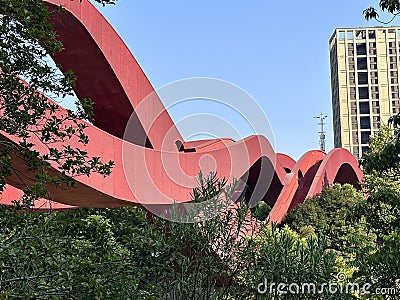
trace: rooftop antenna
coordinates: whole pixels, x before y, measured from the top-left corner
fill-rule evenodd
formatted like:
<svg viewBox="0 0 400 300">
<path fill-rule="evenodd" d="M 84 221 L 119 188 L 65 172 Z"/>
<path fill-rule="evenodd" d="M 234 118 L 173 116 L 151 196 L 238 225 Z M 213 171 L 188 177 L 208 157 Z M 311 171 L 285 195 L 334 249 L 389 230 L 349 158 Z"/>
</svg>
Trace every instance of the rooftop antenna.
<svg viewBox="0 0 400 300">
<path fill-rule="evenodd" d="M 319 140 L 320 150 L 325 152 L 325 143 L 326 137 L 324 129 L 324 125 L 327 124 L 323 121 L 328 117 L 326 115 L 324 116 L 321 111 L 321 113 L 320 116 L 313 117 L 320 120 L 319 121 L 318 125 L 320 125 L 320 129 L 319 134 L 320 139 Z"/>
</svg>

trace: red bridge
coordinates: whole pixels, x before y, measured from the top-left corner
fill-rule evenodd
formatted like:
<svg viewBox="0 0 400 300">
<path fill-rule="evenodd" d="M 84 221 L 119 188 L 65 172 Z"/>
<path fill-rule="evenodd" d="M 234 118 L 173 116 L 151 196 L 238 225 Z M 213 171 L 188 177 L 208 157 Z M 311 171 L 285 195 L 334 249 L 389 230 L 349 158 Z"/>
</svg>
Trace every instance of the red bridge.
<svg viewBox="0 0 400 300">
<path fill-rule="evenodd" d="M 94 102 L 95 122 L 85 130 L 90 139 L 89 145 L 84 147 L 89 156 L 99 156 L 104 161 L 114 160 L 115 164 L 111 176 L 104 178 L 98 174 L 77 177 L 76 188 L 65 190 L 54 187 L 49 187 L 50 199 L 36 202 L 36 207 L 43 210 L 79 207 L 117 207 L 129 205 L 140 205 L 153 212 L 161 211 L 176 201 L 181 203 L 190 202 L 192 189 L 198 185 L 197 176 L 201 170 L 204 175 L 211 171 L 230 182 L 239 178 L 245 185 L 242 194 L 253 204 L 263 200 L 272 207 L 269 220 L 279 222 L 290 209 L 335 182 L 349 183 L 359 189 L 362 173 L 355 158 L 346 149 L 335 149 L 327 154 L 317 150 L 309 151 L 296 162 L 286 155 L 275 153 L 268 140 L 262 136 L 251 136 L 242 140 L 220 139 L 185 142 L 141 68 L 125 44 L 104 17 L 88 1 L 46 0 L 48 6 L 62 5 L 67 11 L 63 17 L 50 20 L 66 49 L 52 57 L 67 70 L 72 68 L 77 76 L 75 92 L 81 98 L 91 98 Z M 23 182 L 17 177 L 13 176 L 6 179 L 8 184 L 1 196 L 1 203 L 8 204 L 22 195 Z M 15 138 L 0 131 L 0 139 L 18 142 Z M 77 141 L 71 140 L 71 147 L 82 147 Z M 24 163 L 16 160 L 17 167 L 25 168 Z M 45 151 L 38 142 L 36 150 Z M 59 172 L 55 165 L 53 173 Z"/>
</svg>

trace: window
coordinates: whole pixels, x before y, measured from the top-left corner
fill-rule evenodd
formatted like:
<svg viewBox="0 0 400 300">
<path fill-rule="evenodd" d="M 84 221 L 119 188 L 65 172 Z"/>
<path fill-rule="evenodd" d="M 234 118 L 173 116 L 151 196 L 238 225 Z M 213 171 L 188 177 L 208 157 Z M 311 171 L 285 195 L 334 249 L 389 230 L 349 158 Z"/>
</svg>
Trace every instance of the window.
<svg viewBox="0 0 400 300">
<path fill-rule="evenodd" d="M 360 115 L 361 114 L 368 114 L 370 113 L 369 102 L 359 102 Z"/>
<path fill-rule="evenodd" d="M 367 58 L 365 57 L 360 57 L 358 58 L 357 59 L 357 69 L 360 70 L 367 70 Z"/>
<path fill-rule="evenodd" d="M 351 43 L 349 43 L 348 46 L 348 54 L 349 56 L 353 56 L 354 54 L 354 45 Z"/>
<path fill-rule="evenodd" d="M 392 101 L 392 110 L 393 114 L 396 114 L 400 112 L 400 102 L 399 100 L 396 100 Z"/>
<path fill-rule="evenodd" d="M 369 129 L 371 128 L 370 121 L 370 117 L 368 116 L 363 116 L 365 117 L 360 117 L 360 128 L 363 129 Z"/>
<path fill-rule="evenodd" d="M 389 60 L 390 62 L 390 69 L 397 69 L 397 57 L 395 56 L 390 56 Z"/>
<path fill-rule="evenodd" d="M 359 99 L 367 99 L 369 98 L 369 94 L 368 87 L 359 87 L 358 89 L 359 95 Z"/>
<path fill-rule="evenodd" d="M 356 35 L 356 39 L 358 40 L 365 39 L 366 37 L 366 31 L 364 30 L 357 30 L 355 34 Z"/>
<path fill-rule="evenodd" d="M 361 132 L 361 143 L 363 144 L 367 144 L 369 142 L 369 138 L 371 134 L 371 132 L 369 131 L 363 131 L 365 132 Z"/>
<path fill-rule="evenodd" d="M 375 114 L 379 114 L 379 102 L 377 101 L 372 101 L 372 113 Z"/>
<path fill-rule="evenodd" d="M 354 87 L 350 87 L 350 98 L 351 100 L 355 100 L 356 98 L 356 88 Z"/>
<path fill-rule="evenodd" d="M 378 116 L 373 116 L 373 128 L 376 129 L 380 128 L 380 117 Z"/>
<path fill-rule="evenodd" d="M 351 104 L 351 113 L 352 115 L 356 115 L 357 113 L 357 107 L 356 102 L 352 101 Z"/>
<path fill-rule="evenodd" d="M 370 73 L 370 78 L 371 78 L 370 80 L 371 84 L 378 84 L 378 72 L 374 71 L 373 71 L 371 72 Z"/>
<path fill-rule="evenodd" d="M 353 155 L 357 157 L 358 157 L 359 152 L 358 147 L 359 146 L 353 146 Z"/>
<path fill-rule="evenodd" d="M 369 54 L 372 55 L 376 55 L 376 43 L 374 42 L 369 42 Z"/>
<path fill-rule="evenodd" d="M 354 70 L 355 68 L 354 62 L 354 58 L 352 57 L 350 57 L 349 60 L 349 70 Z"/>
<path fill-rule="evenodd" d="M 396 53 L 396 43 L 394 42 L 389 42 L 389 54 L 395 55 Z"/>
<path fill-rule="evenodd" d="M 397 84 L 398 82 L 398 75 L 397 71 L 390 71 L 390 80 L 391 84 Z"/>
<path fill-rule="evenodd" d="M 357 118 L 356 116 L 352 116 L 351 119 L 352 124 L 352 128 L 353 130 L 357 130 L 358 129 Z"/>
<path fill-rule="evenodd" d="M 339 40 L 342 41 L 345 39 L 345 32 L 343 31 L 339 31 Z"/>
<path fill-rule="evenodd" d="M 357 55 L 366 55 L 366 44 L 364 43 L 360 43 L 356 44 Z"/>
<path fill-rule="evenodd" d="M 369 39 L 375 39 L 375 30 L 370 30 L 369 29 L 368 34 Z"/>
<path fill-rule="evenodd" d="M 391 86 L 392 98 L 396 99 L 399 98 L 399 88 L 396 84 L 396 86 Z"/>
<path fill-rule="evenodd" d="M 378 86 L 372 86 L 371 89 L 371 98 L 374 99 L 379 99 L 379 90 Z"/>
<path fill-rule="evenodd" d="M 377 58 L 375 57 L 370 57 L 370 69 L 375 70 L 377 69 Z"/>
<path fill-rule="evenodd" d="M 358 72 L 358 83 L 359 85 L 364 84 L 368 84 L 368 73 L 366 72 Z"/>
<path fill-rule="evenodd" d="M 354 72 L 350 72 L 349 75 L 349 84 L 351 85 L 355 85 L 355 74 Z"/>
<path fill-rule="evenodd" d="M 358 144 L 358 132 L 356 131 L 352 131 L 352 140 L 354 144 Z"/>
<path fill-rule="evenodd" d="M 353 40 L 353 31 L 349 31 L 351 30 L 347 31 L 347 39 L 349 40 Z"/>
</svg>

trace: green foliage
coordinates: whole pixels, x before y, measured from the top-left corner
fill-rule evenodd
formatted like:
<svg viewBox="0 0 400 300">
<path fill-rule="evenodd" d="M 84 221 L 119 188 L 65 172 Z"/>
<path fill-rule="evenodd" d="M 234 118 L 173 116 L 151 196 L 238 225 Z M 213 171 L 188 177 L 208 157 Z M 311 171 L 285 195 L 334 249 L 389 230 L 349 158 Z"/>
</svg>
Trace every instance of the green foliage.
<svg viewBox="0 0 400 300">
<path fill-rule="evenodd" d="M 367 202 L 363 203 L 355 210 L 361 218 L 365 219 L 369 229 L 377 235 L 376 247 L 372 249 L 367 249 L 358 253 L 356 262 L 359 268 L 355 275 L 374 284 L 372 288 L 395 288 L 400 276 L 400 269 L 398 261 L 400 245 L 399 233 L 400 229 L 400 219 L 399 215 L 400 207 L 400 163 L 399 159 L 400 155 L 399 124 L 399 120 L 398 115 L 391 117 L 389 125 L 393 125 L 393 130 L 387 127 L 382 127 L 379 132 L 372 137 L 370 143 L 370 147 L 371 151 L 364 156 L 360 162 L 364 170 L 365 184 L 365 189 L 368 194 Z"/>
<path fill-rule="evenodd" d="M 199 177 L 198 182 L 198 187 L 194 187 L 191 195 L 194 203 L 198 203 L 221 197 L 220 196 L 226 187 L 227 182 L 226 179 L 218 180 L 217 174 L 215 172 L 211 172 L 208 176 L 204 177 L 201 171 L 198 176 Z"/>
<path fill-rule="evenodd" d="M 236 299 L 247 299 L 244 295 L 236 294 L 233 287 L 233 283 L 238 273 L 247 266 L 245 261 L 237 259 L 238 251 L 249 251 L 249 241 L 244 238 L 237 238 L 240 234 L 240 226 L 245 221 L 236 219 L 233 212 L 227 212 L 216 218 L 206 220 L 200 223 L 177 223 L 164 220 L 157 220 L 160 238 L 170 244 L 171 260 L 170 269 L 159 276 L 158 299 L 226 299 L 234 294 Z"/>
<path fill-rule="evenodd" d="M 244 203 L 240 203 L 223 212 L 215 218 L 201 219 L 196 223 L 176 223 L 157 217 L 147 218 L 145 212 L 138 208 L 130 207 L 115 209 L 82 209 L 53 213 L 31 213 L 0 206 L 0 298 L 71 299 L 244 299 L 276 299 L 277 293 L 260 295 L 256 288 L 266 279 L 278 282 L 321 282 L 334 279 L 334 275 L 337 270 L 335 254 L 327 249 L 325 241 L 312 236 L 304 239 L 288 228 L 280 229 L 263 224 L 255 237 L 248 235 L 251 227 L 249 207 Z M 196 191 L 220 189 L 226 195 L 230 195 L 235 191 L 223 183 L 212 188 L 213 176 L 203 178 L 203 184 Z M 201 193 L 197 196 L 205 200 Z"/>
<path fill-rule="evenodd" d="M 400 235 L 398 231 L 394 231 L 385 237 L 382 246 L 377 248 L 374 252 L 360 259 L 360 266 L 358 271 L 356 274 L 360 276 L 365 280 L 374 284 L 373 287 L 395 287 L 399 283 L 400 269 L 400 262 L 398 258 L 400 257 Z"/>
<path fill-rule="evenodd" d="M 89 142 L 84 130 L 88 125 L 82 120 L 93 120 L 92 102 L 88 99 L 78 99 L 76 112 L 69 110 L 64 111 L 47 98 L 63 98 L 73 94 L 73 88 L 76 78 L 71 70 L 61 73 L 58 68 L 50 64 L 49 56 L 63 50 L 63 44 L 57 40 L 57 35 L 48 21 L 50 17 L 63 13 L 63 9 L 49 10 L 41 0 L 0 0 L 0 131 L 14 137 L 20 141 L 16 144 L 12 143 L 3 135 L 0 141 L 0 192 L 4 188 L 7 178 L 14 174 L 14 181 L 19 181 L 20 186 L 25 186 L 25 194 L 20 203 L 29 207 L 36 198 L 48 196 L 46 186 L 49 184 L 70 186 L 74 184 L 71 177 L 84 174 L 88 175 L 93 172 L 97 172 L 105 176 L 110 174 L 113 162 L 104 163 L 97 157 L 89 157 L 86 152 L 78 148 L 73 148 L 68 145 L 68 140 L 75 139 L 83 146 Z M 61 171 L 61 175 L 55 176 L 50 172 L 50 164 L 56 165 Z M 43 154 L 36 151 L 34 145 L 46 149 Z M 111 0 L 97 1 L 104 4 L 115 2 Z M 65 146 L 55 148 L 55 142 Z"/>
<path fill-rule="evenodd" d="M 382 241 L 382 237 L 400 229 L 400 220 L 399 216 L 400 206 L 400 143 L 395 135 L 395 132 L 391 131 L 388 127 L 381 127 L 378 133 L 371 137 L 370 146 L 371 151 L 363 156 L 360 162 L 363 167 L 365 174 L 365 187 L 368 192 L 368 198 L 366 202 L 358 208 L 359 213 L 365 217 L 369 226 L 378 236 L 378 241 Z"/>
<path fill-rule="evenodd" d="M 265 221 L 267 218 L 271 210 L 271 209 L 264 201 L 260 201 L 255 207 L 251 208 L 251 212 L 253 217 L 260 221 Z"/>
<path fill-rule="evenodd" d="M 299 236 L 303 238 L 308 238 L 314 237 L 318 236 L 316 235 L 314 227 L 310 226 L 312 225 L 306 225 L 308 226 L 304 226 L 300 227 L 299 232 Z"/>
<path fill-rule="evenodd" d="M 398 137 L 397 128 L 396 128 L 394 133 L 389 127 L 382 126 L 378 132 L 371 137 L 370 144 L 370 151 L 364 154 L 360 162 L 366 175 L 376 175 L 381 177 L 385 177 L 389 179 L 398 180 L 400 179 L 400 141 Z"/>
<path fill-rule="evenodd" d="M 400 113 L 396 114 L 398 115 L 394 115 L 389 118 L 388 122 L 389 126 L 393 126 L 394 130 L 394 133 L 397 139 L 399 139 L 400 137 Z"/>
<path fill-rule="evenodd" d="M 142 294 L 146 294 L 143 283 L 146 279 L 147 274 L 151 273 L 154 278 L 160 265 L 165 265 L 167 256 L 151 257 L 151 252 L 163 253 L 163 244 L 149 229 L 143 212 L 136 208 L 123 208 L 116 210 L 93 210 L 84 209 L 55 213 L 13 213 L 3 206 L 0 211 L 0 241 L 0 282 L 1 292 L 3 296 L 7 295 L 13 298 L 64 299 L 136 299 Z"/>
<path fill-rule="evenodd" d="M 369 234 L 364 218 L 354 222 L 354 209 L 366 202 L 363 194 L 355 189 L 350 184 L 339 185 L 341 184 L 335 184 L 331 187 L 323 190 L 322 192 L 307 200 L 288 213 L 281 225 L 288 225 L 295 230 L 304 234 L 307 226 L 311 226 L 317 235 L 320 235 L 326 238 L 329 246 L 333 249 L 342 252 L 350 253 L 359 249 L 373 246 L 374 235 Z"/>
<path fill-rule="evenodd" d="M 367 201 L 358 207 L 357 210 L 360 215 L 364 216 L 369 227 L 378 237 L 378 241 L 380 241 L 382 236 L 387 235 L 396 230 L 400 229 L 400 187 L 398 181 L 393 181 L 388 178 L 384 178 L 373 175 L 366 175 L 366 184 L 369 194 Z"/>
<path fill-rule="evenodd" d="M 336 274 L 336 256 L 333 251 L 329 251 L 325 239 L 316 238 L 315 236 L 307 238 L 301 238 L 298 234 L 287 227 L 287 226 L 279 230 L 275 225 L 271 226 L 264 224 L 254 242 L 254 248 L 256 252 L 255 258 L 251 257 L 253 253 L 243 253 L 250 256 L 252 263 L 248 271 L 243 273 L 243 280 L 246 284 L 251 286 L 255 291 L 264 289 L 267 292 L 260 294 L 254 293 L 254 298 L 257 294 L 257 299 L 310 299 L 310 297 L 318 297 L 317 294 L 310 296 L 308 293 L 295 295 L 288 293 L 288 295 L 280 294 L 278 288 L 278 284 L 282 283 L 287 285 L 292 284 L 296 284 L 301 287 L 302 283 L 312 283 L 319 287 L 324 283 L 335 280 L 334 274 Z M 323 294 L 323 299 L 336 299 L 337 295 L 331 297 L 326 290 Z M 272 282 L 276 284 L 271 286 Z"/>
<path fill-rule="evenodd" d="M 381 23 L 386 24 L 387 24 L 394 20 L 394 19 L 400 12 L 400 4 L 399 0 L 379 0 L 379 5 L 380 9 L 384 12 L 386 11 L 393 15 L 391 19 L 390 20 L 386 22 L 379 20 L 379 14 L 376 8 L 372 7 L 370 7 L 364 10 L 363 13 L 366 19 L 367 20 L 374 19 Z"/>
<path fill-rule="evenodd" d="M 187 215 L 182 216 L 178 206 L 172 209 L 170 216 L 173 220 L 177 220 L 181 222 L 173 222 L 153 216 L 152 223 L 157 230 L 159 238 L 169 245 L 170 257 L 171 261 L 164 273 L 159 275 L 157 289 L 157 299 L 247 299 L 245 288 L 239 288 L 235 286 L 235 278 L 249 264 L 244 260 L 238 259 L 241 252 L 251 251 L 251 239 L 244 238 L 249 227 L 248 212 L 248 206 L 244 203 L 240 203 L 234 208 L 228 208 L 235 190 L 234 185 L 226 186 L 226 180 L 218 181 L 214 172 L 207 176 L 199 175 L 199 186 L 193 189 L 193 201 L 199 208 L 190 209 Z M 185 222 L 190 220 L 198 220 L 194 223 Z"/>
<path fill-rule="evenodd" d="M 19 298 L 90 299 L 255 299 L 259 296 L 256 287 L 266 279 L 278 282 L 321 282 L 334 279 L 335 267 L 335 254 L 326 250 L 326 243 L 315 238 L 303 239 L 287 228 L 281 230 L 264 226 L 257 238 L 238 236 L 238 225 L 246 222 L 237 220 L 231 212 L 218 218 L 205 221 L 201 224 L 181 224 L 155 218 L 149 223 L 141 209 L 129 207 L 117 209 L 83 209 L 54 213 L 41 213 L 13 212 L 3 206 L 0 210 L 0 292 L 2 297 Z M 261 299 L 272 299 L 273 295 L 267 294 Z M 237 222 L 235 226 L 231 225 L 234 218 Z M 243 205 L 242 211 L 249 209 Z"/>
</svg>

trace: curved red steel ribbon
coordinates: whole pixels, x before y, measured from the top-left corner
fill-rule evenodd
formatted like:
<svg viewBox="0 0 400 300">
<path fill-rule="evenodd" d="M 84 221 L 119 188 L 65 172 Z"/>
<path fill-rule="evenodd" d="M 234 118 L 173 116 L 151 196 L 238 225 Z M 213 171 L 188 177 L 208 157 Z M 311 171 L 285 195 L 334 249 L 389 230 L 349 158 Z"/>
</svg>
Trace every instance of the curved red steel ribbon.
<svg viewBox="0 0 400 300">
<path fill-rule="evenodd" d="M 75 92 L 81 98 L 91 98 L 95 103 L 95 120 L 93 125 L 89 124 L 86 133 L 90 138 L 90 144 L 82 148 L 91 156 L 100 156 L 103 161 L 113 160 L 115 164 L 112 174 L 105 178 L 98 174 L 77 177 L 76 187 L 64 190 L 53 186 L 49 187 L 50 202 L 44 199 L 36 202 L 35 207 L 41 210 L 60 210 L 76 207 L 118 207 L 127 205 L 158 206 L 162 207 L 173 203 L 191 201 L 192 188 L 198 185 L 196 179 L 199 172 L 215 171 L 219 178 L 226 178 L 229 182 L 241 178 L 248 186 L 246 193 L 253 205 L 260 201 L 265 201 L 272 206 L 269 221 L 280 222 L 289 210 L 306 199 L 321 191 L 324 186 L 337 182 L 343 183 L 348 182 L 358 188 L 363 175 L 354 157 L 346 149 L 334 149 L 329 154 L 316 150 L 307 152 L 297 163 L 286 154 L 276 154 L 267 139 L 262 136 L 251 136 L 242 140 L 221 139 L 185 142 L 143 71 L 127 47 L 112 27 L 89 1 L 45 0 L 50 9 L 61 4 L 67 11 L 51 21 L 66 49 L 53 57 L 65 70 L 73 69 L 77 77 Z M 1 195 L 0 203 L 8 204 L 22 195 L 23 182 L 15 175 L 7 178 L 8 185 Z M 129 121 L 136 126 L 133 134 L 123 137 Z M 17 139 L 0 131 L 0 138 L 16 143 Z M 16 167 L 25 170 L 24 162 L 15 158 Z M 42 153 L 46 149 L 33 139 L 36 149 Z M 77 140 L 70 140 L 71 147 L 83 147 Z M 55 164 L 52 173 L 59 174 Z M 265 182 L 264 190 L 259 187 Z M 64 146 L 59 144 L 54 147 Z"/>
</svg>

